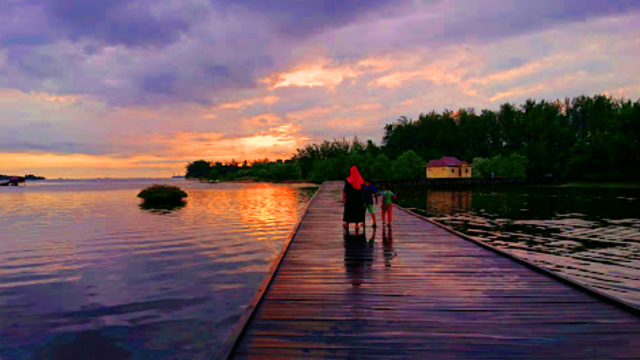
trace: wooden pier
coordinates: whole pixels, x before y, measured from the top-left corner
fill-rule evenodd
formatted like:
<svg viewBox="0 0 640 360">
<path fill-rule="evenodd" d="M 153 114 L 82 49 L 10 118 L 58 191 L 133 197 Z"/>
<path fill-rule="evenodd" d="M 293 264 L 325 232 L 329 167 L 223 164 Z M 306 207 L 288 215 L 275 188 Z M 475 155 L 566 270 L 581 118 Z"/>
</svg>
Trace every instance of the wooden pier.
<svg viewBox="0 0 640 360">
<path fill-rule="evenodd" d="M 501 255 L 481 247 L 420 218 L 395 209 L 392 230 L 379 228 L 375 232 L 368 223 L 365 234 L 344 235 L 342 225 L 341 182 L 330 182 L 323 185 L 310 204 L 292 239 L 274 266 L 263 287 L 218 355 L 219 359 L 508 359 L 640 359 L 640 317 Z"/>
</svg>

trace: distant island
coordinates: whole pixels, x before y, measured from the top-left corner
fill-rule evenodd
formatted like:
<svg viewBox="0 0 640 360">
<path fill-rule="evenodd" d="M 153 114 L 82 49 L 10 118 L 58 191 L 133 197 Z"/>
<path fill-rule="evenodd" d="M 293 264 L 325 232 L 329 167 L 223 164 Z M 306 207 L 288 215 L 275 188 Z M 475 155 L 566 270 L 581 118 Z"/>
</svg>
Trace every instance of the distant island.
<svg viewBox="0 0 640 360">
<path fill-rule="evenodd" d="M 23 178 L 26 180 L 46 180 L 46 178 L 41 176 L 37 176 L 35 175 L 29 174 L 23 177 L 24 176 L 5 175 L 1 175 L 0 173 L 0 180 L 8 180 L 8 179 L 16 177 Z"/>
</svg>

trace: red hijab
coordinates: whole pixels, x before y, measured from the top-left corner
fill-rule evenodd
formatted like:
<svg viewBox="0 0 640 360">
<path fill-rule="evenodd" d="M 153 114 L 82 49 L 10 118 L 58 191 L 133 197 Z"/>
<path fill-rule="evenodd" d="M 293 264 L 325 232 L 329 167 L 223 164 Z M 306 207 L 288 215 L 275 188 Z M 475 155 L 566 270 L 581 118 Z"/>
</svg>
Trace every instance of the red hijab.
<svg viewBox="0 0 640 360">
<path fill-rule="evenodd" d="M 346 180 L 357 190 L 361 189 L 362 185 L 364 184 L 364 180 L 358 170 L 356 166 L 352 166 L 350 169 L 350 175 Z"/>
</svg>

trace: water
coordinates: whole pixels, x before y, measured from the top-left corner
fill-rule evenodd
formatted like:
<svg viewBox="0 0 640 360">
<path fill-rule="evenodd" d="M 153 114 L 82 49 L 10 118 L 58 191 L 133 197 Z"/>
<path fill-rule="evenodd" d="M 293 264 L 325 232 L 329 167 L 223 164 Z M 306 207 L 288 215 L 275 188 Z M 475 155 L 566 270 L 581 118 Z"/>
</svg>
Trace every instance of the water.
<svg viewBox="0 0 640 360">
<path fill-rule="evenodd" d="M 538 265 L 571 278 L 575 281 L 594 287 L 612 296 L 640 307 L 640 186 L 606 186 L 594 187 L 582 186 L 532 186 L 504 188 L 477 188 L 463 191 L 414 189 L 398 189 L 399 204 L 484 242 L 510 252 L 519 257 L 532 261 Z"/>
<path fill-rule="evenodd" d="M 212 358 L 233 327 L 297 222 L 310 196 L 300 185 L 244 184 L 209 184 L 173 179 L 169 180 L 110 180 L 29 182 L 26 187 L 0 187 L 0 359 L 203 359 Z M 177 184 L 189 193 L 186 206 L 171 211 L 141 209 L 136 195 L 140 190 L 154 183 Z"/>
</svg>

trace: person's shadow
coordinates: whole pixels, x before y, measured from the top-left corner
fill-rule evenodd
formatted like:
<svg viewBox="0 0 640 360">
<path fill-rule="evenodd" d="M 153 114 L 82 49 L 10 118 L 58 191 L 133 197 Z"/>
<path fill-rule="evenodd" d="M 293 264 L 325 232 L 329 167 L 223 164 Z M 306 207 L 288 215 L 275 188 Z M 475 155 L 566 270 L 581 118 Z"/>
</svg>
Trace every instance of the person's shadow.
<svg viewBox="0 0 640 360">
<path fill-rule="evenodd" d="M 397 256 L 397 254 L 393 247 L 393 237 L 392 230 L 389 226 L 389 228 L 383 230 L 382 237 L 384 257 L 386 267 L 391 267 L 391 260 Z"/>
<path fill-rule="evenodd" d="M 364 230 L 361 234 L 353 234 L 345 233 L 344 238 L 345 256 L 344 254 L 345 268 L 348 277 L 353 287 L 359 287 L 363 284 L 369 270 L 370 270 L 374 260 L 374 243 L 367 240 Z M 374 231 L 374 238 L 375 236 L 375 229 Z"/>
</svg>

